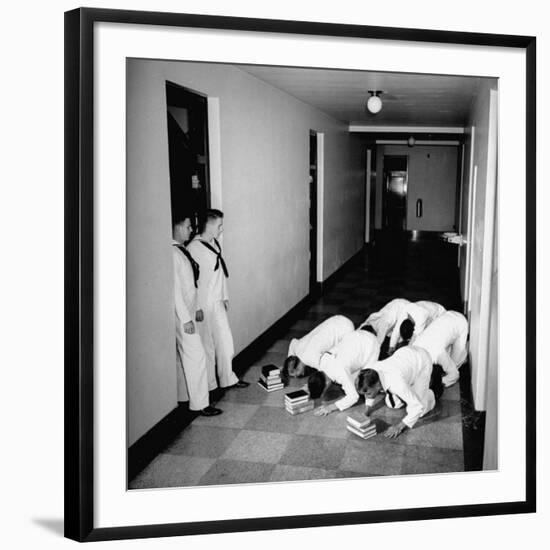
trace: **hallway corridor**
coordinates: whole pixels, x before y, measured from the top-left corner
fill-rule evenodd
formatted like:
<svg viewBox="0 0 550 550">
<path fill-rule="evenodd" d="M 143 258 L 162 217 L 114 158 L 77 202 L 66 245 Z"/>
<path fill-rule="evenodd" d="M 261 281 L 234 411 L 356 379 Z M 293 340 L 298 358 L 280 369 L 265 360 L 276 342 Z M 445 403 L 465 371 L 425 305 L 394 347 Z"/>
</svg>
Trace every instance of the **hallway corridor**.
<svg viewBox="0 0 550 550">
<path fill-rule="evenodd" d="M 283 398 L 285 393 L 303 385 L 307 379 L 292 379 L 288 388 L 268 394 L 256 384 L 261 366 L 270 362 L 282 367 L 291 338 L 301 337 L 323 320 L 334 314 L 346 315 L 357 325 L 393 298 L 402 297 L 412 301 L 427 300 L 439 302 L 448 309 L 461 310 L 460 303 L 456 247 L 435 239 L 415 242 L 379 237 L 376 243 L 368 246 L 324 290 L 323 296 L 314 302 L 281 339 L 277 340 L 245 373 L 244 379 L 252 384 L 247 388 L 227 391 L 217 404 L 224 412 L 221 416 L 195 418 L 164 451 L 129 483 L 130 489 L 247 483 L 465 471 L 460 387 L 458 383 L 446 390 L 437 408 L 396 440 L 388 440 L 380 433 L 404 415 L 404 410 L 390 410 L 383 405 L 372 413 L 379 434 L 365 442 L 346 430 L 346 416 L 364 407 L 362 399 L 349 411 L 331 413 L 328 417 L 315 417 L 312 411 L 292 417 L 284 409 Z"/>
</svg>

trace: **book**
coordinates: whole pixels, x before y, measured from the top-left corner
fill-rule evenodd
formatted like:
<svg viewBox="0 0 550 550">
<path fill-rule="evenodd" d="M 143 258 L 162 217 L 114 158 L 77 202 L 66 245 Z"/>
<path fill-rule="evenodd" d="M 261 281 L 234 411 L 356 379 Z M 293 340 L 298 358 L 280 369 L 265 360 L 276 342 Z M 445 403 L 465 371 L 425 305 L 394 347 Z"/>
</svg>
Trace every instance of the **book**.
<svg viewBox="0 0 550 550">
<path fill-rule="evenodd" d="M 314 401 L 310 400 L 306 402 L 305 402 L 295 405 L 291 405 L 287 403 L 285 403 L 285 408 L 289 409 L 290 410 L 298 410 L 305 407 L 311 405 L 309 404 L 313 404 L 313 402 Z"/>
<path fill-rule="evenodd" d="M 261 371 L 262 376 L 268 377 L 274 375 L 280 375 L 280 368 L 273 364 L 270 364 L 262 366 Z"/>
<path fill-rule="evenodd" d="M 279 379 L 281 378 L 281 373 L 277 372 L 273 374 L 268 375 L 270 376 L 265 376 L 262 374 L 261 373 L 260 378 L 264 378 L 266 380 L 272 380 L 276 378 Z"/>
<path fill-rule="evenodd" d="M 293 408 L 286 405 L 285 404 L 285 408 L 289 414 L 294 415 L 303 413 L 314 409 L 314 405 L 313 401 L 309 401 L 308 403 L 300 407 L 297 407 Z"/>
<path fill-rule="evenodd" d="M 278 384 L 270 385 L 265 384 L 262 380 L 258 380 L 258 385 L 268 392 L 279 390 L 284 388 L 284 384 L 282 382 Z"/>
<path fill-rule="evenodd" d="M 286 398 L 289 402 L 293 402 L 304 398 L 305 397 L 309 399 L 309 393 L 304 390 L 295 390 L 297 391 L 290 392 L 285 395 L 285 400 Z"/>
<path fill-rule="evenodd" d="M 281 383 L 282 381 L 281 377 L 279 375 L 272 377 L 267 377 L 267 378 L 262 375 L 261 377 L 260 375 L 260 380 L 261 380 L 268 385 L 270 384 L 277 383 Z"/>
<path fill-rule="evenodd" d="M 370 425 L 372 421 L 371 418 L 360 412 L 350 413 L 347 417 L 347 421 L 350 425 L 360 429 L 367 427 Z"/>
<path fill-rule="evenodd" d="M 347 427 L 348 430 L 356 435 L 361 438 L 366 440 L 376 435 L 377 434 L 376 429 L 376 428 L 363 432 L 359 430 L 348 424 Z"/>
<path fill-rule="evenodd" d="M 309 400 L 309 395 L 308 397 L 307 395 L 303 397 L 298 399 L 292 400 L 288 399 L 285 395 L 285 402 L 291 404 L 296 404 L 306 402 Z"/>
</svg>

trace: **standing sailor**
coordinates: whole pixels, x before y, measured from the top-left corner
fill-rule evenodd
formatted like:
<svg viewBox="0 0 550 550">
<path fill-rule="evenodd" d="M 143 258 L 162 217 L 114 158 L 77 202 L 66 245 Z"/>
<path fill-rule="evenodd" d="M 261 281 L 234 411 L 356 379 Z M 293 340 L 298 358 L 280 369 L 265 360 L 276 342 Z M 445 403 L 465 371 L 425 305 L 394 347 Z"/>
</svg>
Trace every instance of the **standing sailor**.
<svg viewBox="0 0 550 550">
<path fill-rule="evenodd" d="M 446 311 L 429 325 L 415 340 L 415 346 L 424 348 L 429 354 L 433 363 L 441 365 L 445 373 L 443 383 L 447 387 L 455 383 L 459 377 L 458 368 L 463 364 L 467 357 L 468 322 L 465 316 L 455 311 Z"/>
<path fill-rule="evenodd" d="M 202 416 L 212 416 L 220 414 L 221 410 L 209 405 L 208 379 L 205 352 L 194 322 L 196 318 L 197 304 L 197 284 L 199 276 L 199 268 L 184 244 L 190 237 L 192 229 L 189 217 L 182 217 L 173 224 L 173 251 L 175 308 L 176 324 L 176 348 L 184 376 L 183 380 L 178 370 L 178 395 L 182 395 L 186 383 L 189 400 L 189 408 L 193 411 L 199 411 Z"/>
<path fill-rule="evenodd" d="M 335 315 L 322 322 L 307 334 L 299 339 L 292 339 L 289 346 L 288 352 L 288 356 L 284 363 L 283 372 L 292 377 L 300 377 L 307 374 L 308 368 L 318 370 L 320 359 L 323 353 L 330 351 L 334 346 L 338 344 L 345 335 L 354 331 L 354 326 L 352 321 L 346 317 L 341 315 Z"/>
<path fill-rule="evenodd" d="M 311 398 L 315 399 L 321 396 L 330 386 L 333 381 L 341 386 L 345 395 L 334 403 L 320 407 L 313 413 L 317 416 L 324 416 L 336 410 L 342 411 L 354 405 L 359 398 L 355 385 L 355 379 L 360 370 L 369 366 L 377 361 L 380 353 L 380 347 L 375 335 L 366 330 L 360 329 L 344 335 L 340 342 L 333 348 L 322 355 L 319 364 L 319 370 L 311 375 L 308 380 L 308 390 Z"/>
<path fill-rule="evenodd" d="M 233 371 L 232 364 L 234 353 L 234 343 L 227 315 L 228 304 L 227 279 L 229 275 L 218 239 L 222 232 L 223 226 L 223 213 L 217 209 L 207 210 L 201 233 L 192 240 L 188 248 L 200 267 L 200 275 L 198 285 L 198 320 L 205 320 L 200 326 L 201 337 L 205 348 L 208 374 L 208 384 L 210 390 L 217 388 L 216 371 L 220 387 L 225 388 L 233 387 L 242 388 L 247 387 L 249 383 L 239 380 Z"/>
<path fill-rule="evenodd" d="M 398 423 L 388 428 L 385 433 L 386 437 L 395 438 L 407 428 L 411 429 L 419 419 L 433 409 L 443 390 L 438 390 L 436 395 L 430 387 L 432 379 L 432 362 L 430 356 L 424 349 L 413 346 L 399 348 L 391 357 L 376 363 L 370 368 L 360 371 L 356 381 L 356 386 L 359 394 L 365 395 L 366 415 L 376 402 L 382 391 L 386 397 L 386 403 L 393 408 L 399 408 L 406 403 L 406 416 Z"/>
</svg>

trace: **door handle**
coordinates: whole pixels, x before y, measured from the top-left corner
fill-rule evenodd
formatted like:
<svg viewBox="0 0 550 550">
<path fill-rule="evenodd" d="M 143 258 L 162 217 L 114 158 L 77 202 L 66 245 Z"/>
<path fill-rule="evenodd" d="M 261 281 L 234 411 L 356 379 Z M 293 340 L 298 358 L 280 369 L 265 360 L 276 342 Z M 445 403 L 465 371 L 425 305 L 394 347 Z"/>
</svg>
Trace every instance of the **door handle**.
<svg viewBox="0 0 550 550">
<path fill-rule="evenodd" d="M 417 199 L 416 204 L 416 217 L 418 218 L 422 217 L 422 213 L 423 207 L 422 199 Z"/>
</svg>

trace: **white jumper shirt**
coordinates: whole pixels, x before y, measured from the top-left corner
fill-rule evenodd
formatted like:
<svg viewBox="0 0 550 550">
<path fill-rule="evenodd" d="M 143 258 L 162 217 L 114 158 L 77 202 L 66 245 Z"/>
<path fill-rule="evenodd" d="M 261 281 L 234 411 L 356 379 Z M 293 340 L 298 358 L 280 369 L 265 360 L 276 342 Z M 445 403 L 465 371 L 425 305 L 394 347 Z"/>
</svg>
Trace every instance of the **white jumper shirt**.
<svg viewBox="0 0 550 550">
<path fill-rule="evenodd" d="M 376 338 L 372 333 L 360 329 L 345 335 L 338 344 L 322 356 L 319 370 L 323 371 L 332 381 L 341 385 L 345 396 L 334 403 L 341 412 L 355 404 L 359 398 L 355 385 L 355 380 L 360 370 L 369 367 L 377 361 L 380 353 L 380 347 Z"/>
<path fill-rule="evenodd" d="M 340 342 L 345 335 L 354 331 L 354 326 L 352 321 L 346 317 L 341 315 L 335 315 L 325 320 L 303 337 L 299 339 L 292 339 L 289 346 L 288 356 L 297 356 L 303 364 L 319 370 L 319 362 L 322 354 L 328 351 Z"/>
</svg>

